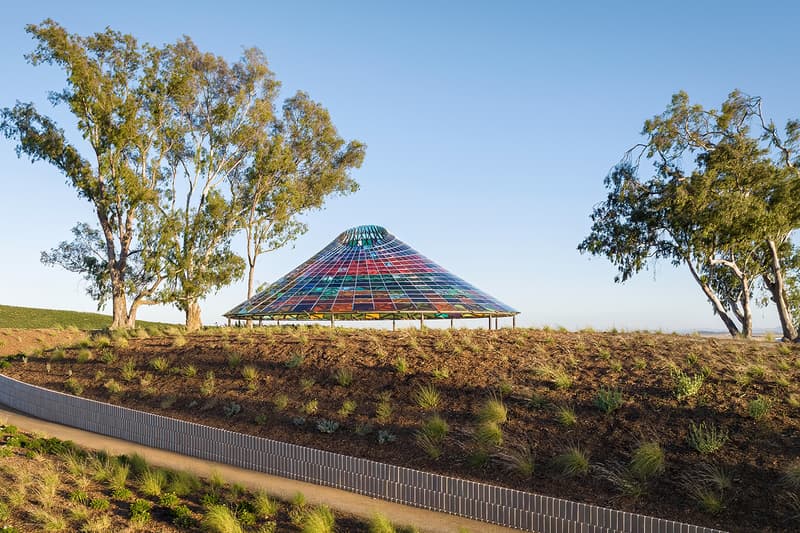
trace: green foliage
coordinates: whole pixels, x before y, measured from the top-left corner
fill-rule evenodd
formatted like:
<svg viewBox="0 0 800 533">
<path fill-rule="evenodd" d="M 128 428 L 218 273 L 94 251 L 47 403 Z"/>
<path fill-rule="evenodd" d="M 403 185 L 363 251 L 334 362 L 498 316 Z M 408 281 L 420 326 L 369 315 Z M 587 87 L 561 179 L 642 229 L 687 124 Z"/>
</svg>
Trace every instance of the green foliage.
<svg viewBox="0 0 800 533">
<path fill-rule="evenodd" d="M 391 418 L 393 411 L 392 405 L 389 397 L 385 397 L 387 398 L 380 399 L 376 407 L 375 415 L 378 422 L 382 424 L 388 423 Z"/>
<path fill-rule="evenodd" d="M 450 378 L 450 370 L 446 367 L 443 367 L 432 370 L 432 374 L 433 378 L 439 380 L 444 380 Z"/>
<path fill-rule="evenodd" d="M 501 446 L 503 442 L 503 433 L 498 423 L 491 421 L 486 421 L 481 423 L 476 429 L 474 435 L 476 442 L 483 448 L 489 448 Z"/>
<path fill-rule="evenodd" d="M 103 497 L 99 497 L 91 500 L 89 504 L 89 507 L 94 510 L 102 512 L 107 511 L 110 507 L 110 503 L 108 499 Z"/>
<path fill-rule="evenodd" d="M 695 396 L 700 390 L 704 381 L 704 376 L 701 374 L 688 375 L 679 369 L 675 369 L 672 373 L 674 384 L 674 392 L 678 401 L 681 401 L 689 397 Z"/>
<path fill-rule="evenodd" d="M 433 415 L 415 432 L 415 439 L 419 447 L 429 455 L 432 459 L 437 459 L 441 456 L 442 452 L 441 446 L 449 430 L 447 422 L 438 415 Z"/>
<path fill-rule="evenodd" d="M 353 380 L 354 376 L 353 371 L 348 368 L 340 368 L 335 371 L 333 378 L 339 386 L 346 387 L 350 386 Z"/>
<path fill-rule="evenodd" d="M 159 500 L 159 505 L 165 507 L 169 509 L 175 509 L 180 503 L 180 498 L 173 492 L 167 492 L 160 495 Z"/>
<path fill-rule="evenodd" d="M 689 427 L 687 440 L 690 446 L 702 454 L 709 454 L 718 451 L 728 441 L 728 433 L 723 429 L 719 428 L 713 424 L 707 425 L 703 422 L 696 424 L 692 422 Z"/>
<path fill-rule="evenodd" d="M 558 422 L 562 425 L 567 427 L 575 425 L 577 422 L 577 417 L 574 411 L 571 407 L 567 406 L 561 406 L 556 408 L 556 418 Z"/>
<path fill-rule="evenodd" d="M 589 470 L 589 459 L 587 454 L 583 449 L 578 446 L 573 445 L 568 447 L 560 454 L 553 459 L 553 466 L 560 474 L 566 477 L 574 477 L 587 474 Z"/>
<path fill-rule="evenodd" d="M 338 414 L 343 417 L 346 418 L 352 414 L 355 410 L 357 406 L 356 402 L 352 400 L 345 400 L 342 405 L 340 409 L 338 410 Z"/>
<path fill-rule="evenodd" d="M 207 509 L 202 521 L 204 529 L 217 533 L 244 533 L 244 529 L 233 511 L 225 505 L 219 504 L 211 504 Z"/>
<path fill-rule="evenodd" d="M 285 366 L 289 369 L 293 369 L 301 366 L 304 361 L 304 356 L 298 353 L 294 355 L 285 362 Z"/>
<path fill-rule="evenodd" d="M 418 406 L 425 410 L 434 410 L 440 405 L 440 395 L 438 391 L 434 386 L 429 384 L 430 385 L 421 385 L 413 392 L 413 399 Z"/>
<path fill-rule="evenodd" d="M 0 305 L 0 328 L 37 329 L 63 328 L 67 329 L 87 331 L 106 330 L 111 324 L 111 317 L 103 314 L 34 308 L 3 305 Z M 137 321 L 137 323 L 144 325 L 157 323 Z"/>
<path fill-rule="evenodd" d="M 248 382 L 255 382 L 258 378 L 258 369 L 253 366 L 247 365 L 242 368 L 241 373 L 244 380 Z"/>
<path fill-rule="evenodd" d="M 665 457 L 664 452 L 660 444 L 656 441 L 646 441 L 640 443 L 633 452 L 630 464 L 630 470 L 637 479 L 646 480 L 654 477 L 664 472 L 665 468 Z"/>
<path fill-rule="evenodd" d="M 126 381 L 133 381 L 137 377 L 138 373 L 136 369 L 136 365 L 135 360 L 129 359 L 121 366 L 121 377 Z"/>
<path fill-rule="evenodd" d="M 272 519 L 278 512 L 280 508 L 280 504 L 276 501 L 270 498 L 266 493 L 259 491 L 255 495 L 252 501 L 252 505 L 253 511 L 258 518 L 262 520 Z"/>
<path fill-rule="evenodd" d="M 148 469 L 140 475 L 140 492 L 146 496 L 153 497 L 157 497 L 161 496 L 163 490 L 167 483 L 167 476 L 161 469 Z"/>
<path fill-rule="evenodd" d="M 544 365 L 538 369 L 538 372 L 547 379 L 558 389 L 566 389 L 572 386 L 572 377 L 561 367 L 552 366 L 548 365 Z"/>
<path fill-rule="evenodd" d="M 301 533 L 334 533 L 335 525 L 335 518 L 333 512 L 326 505 L 307 510 L 301 520 Z"/>
<path fill-rule="evenodd" d="M 231 352 L 227 358 L 227 363 L 229 368 L 234 369 L 240 365 L 242 361 L 242 357 L 240 353 L 236 352 Z"/>
<path fill-rule="evenodd" d="M 393 366 L 396 372 L 401 375 L 408 373 L 408 363 L 405 357 L 400 356 L 395 359 Z"/>
<path fill-rule="evenodd" d="M 215 376 L 213 371 L 208 371 L 204 380 L 200 388 L 200 394 L 205 397 L 210 397 L 214 392 L 216 388 L 216 381 Z"/>
<path fill-rule="evenodd" d="M 141 499 L 136 499 L 130 506 L 130 521 L 137 524 L 143 524 L 149 522 L 151 517 L 150 512 L 152 505 L 149 501 Z"/>
<path fill-rule="evenodd" d="M 478 413 L 478 420 L 482 423 L 487 423 L 502 424 L 506 422 L 508 413 L 507 408 L 500 397 L 493 395 L 484 401 Z"/>
<path fill-rule="evenodd" d="M 284 393 L 280 393 L 273 397 L 272 402 L 274 406 L 275 410 L 279 412 L 285 409 L 288 405 L 289 399 L 288 395 Z"/>
<path fill-rule="evenodd" d="M 702 464 L 693 471 L 684 473 L 681 479 L 681 484 L 685 494 L 692 498 L 701 509 L 710 514 L 714 515 L 718 514 L 725 508 L 726 496 L 728 492 L 732 487 L 732 481 L 727 472 L 718 467 L 708 464 Z"/>
<path fill-rule="evenodd" d="M 197 372 L 197 368 L 193 365 L 192 364 L 188 364 L 183 368 L 181 373 L 186 377 L 192 377 L 196 376 Z"/>
<path fill-rule="evenodd" d="M 112 378 L 104 383 L 104 387 L 111 395 L 122 393 L 123 389 L 122 385 L 117 382 Z"/>
<path fill-rule="evenodd" d="M 778 276 L 792 280 L 789 262 L 794 254 L 793 245 L 778 247 L 798 225 L 797 197 L 791 190 L 795 170 L 791 162 L 798 158 L 797 121 L 788 121 L 784 140 L 774 124 L 761 113 L 761 99 L 733 91 L 719 109 L 708 109 L 691 102 L 685 92 L 676 93 L 664 113 L 646 121 L 643 130 L 646 140 L 627 153 L 606 178 L 607 199 L 592 212 L 592 231 L 578 247 L 580 251 L 607 257 L 619 270 L 616 280 L 623 282 L 647 267 L 650 262 L 665 258 L 677 266 L 685 263 L 733 337 L 739 335 L 752 317 L 749 310 L 739 296 L 750 297 L 751 283 L 763 274 L 767 291 L 777 301 L 791 307 L 793 303 L 775 282 Z M 652 177 L 640 179 L 642 169 L 653 169 Z M 787 324 L 794 321 L 793 316 L 783 316 Z M 648 164 L 639 164 L 641 157 L 648 159 Z"/>
<path fill-rule="evenodd" d="M 594 400 L 594 405 L 604 413 L 609 414 L 620 408 L 623 404 L 623 397 L 621 391 L 614 389 L 601 388 L 597 393 Z"/>
<path fill-rule="evenodd" d="M 320 419 L 317 423 L 317 429 L 322 433 L 332 434 L 340 427 L 338 422 L 326 419 Z"/>
<path fill-rule="evenodd" d="M 166 372 L 169 368 L 169 361 L 164 357 L 157 357 L 149 361 L 150 366 L 154 370 L 158 372 Z"/>
<path fill-rule="evenodd" d="M 532 477 L 535 467 L 535 450 L 530 442 L 523 442 L 511 446 L 497 456 L 500 461 L 504 464 L 507 470 L 527 478 Z"/>
<path fill-rule="evenodd" d="M 76 357 L 76 362 L 81 363 L 85 363 L 89 361 L 93 358 L 93 354 L 91 350 L 87 349 L 80 349 Z"/>
<path fill-rule="evenodd" d="M 369 521 L 368 528 L 369 533 L 397 533 L 395 528 L 387 517 L 379 513 L 375 513 Z"/>
<path fill-rule="evenodd" d="M 65 390 L 74 395 L 79 397 L 83 393 L 84 389 L 81 383 L 75 377 L 69 377 L 64 383 Z"/>
<path fill-rule="evenodd" d="M 311 415 L 317 413 L 318 409 L 318 402 L 315 398 L 305 403 L 302 408 L 303 412 L 307 415 Z"/>
<path fill-rule="evenodd" d="M 772 402 L 764 396 L 759 395 L 748 403 L 748 415 L 755 420 L 761 420 L 768 414 L 772 406 Z"/>
</svg>

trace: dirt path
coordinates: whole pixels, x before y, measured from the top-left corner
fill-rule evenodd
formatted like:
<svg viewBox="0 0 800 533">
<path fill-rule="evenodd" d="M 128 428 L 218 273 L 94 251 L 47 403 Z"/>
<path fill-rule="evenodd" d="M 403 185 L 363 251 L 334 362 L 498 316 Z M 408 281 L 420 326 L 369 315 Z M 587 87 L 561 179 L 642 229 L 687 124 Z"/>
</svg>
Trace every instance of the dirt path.
<svg viewBox="0 0 800 533">
<path fill-rule="evenodd" d="M 472 532 L 491 533 L 510 532 L 515 530 L 445 514 L 424 510 L 371 498 L 336 489 L 283 478 L 190 457 L 40 420 L 20 413 L 0 405 L 0 421 L 14 425 L 25 431 L 64 440 L 70 440 L 83 447 L 98 450 L 105 450 L 114 455 L 138 453 L 153 465 L 192 472 L 203 477 L 209 477 L 212 472 L 219 472 L 228 483 L 239 483 L 252 489 L 262 489 L 281 499 L 288 500 L 299 491 L 305 495 L 308 502 L 312 504 L 324 503 L 335 509 L 355 515 L 369 518 L 376 512 L 384 515 L 396 524 L 415 526 L 422 531 L 434 533 L 449 533 L 464 530 Z"/>
</svg>

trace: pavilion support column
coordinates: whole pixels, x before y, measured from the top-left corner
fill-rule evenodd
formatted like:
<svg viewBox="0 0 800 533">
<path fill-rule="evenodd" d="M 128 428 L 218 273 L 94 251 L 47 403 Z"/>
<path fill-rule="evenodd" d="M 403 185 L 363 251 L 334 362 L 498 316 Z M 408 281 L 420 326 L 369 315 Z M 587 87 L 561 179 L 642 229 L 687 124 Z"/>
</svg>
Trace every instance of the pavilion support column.
<svg viewBox="0 0 800 533">
<path fill-rule="evenodd" d="M 396 331 L 396 323 L 395 319 L 392 319 L 392 331 Z"/>
<path fill-rule="evenodd" d="M 454 322 L 452 317 L 450 320 L 450 329 L 452 330 L 454 327 Z"/>
<path fill-rule="evenodd" d="M 498 326 L 498 317 L 495 317 L 495 330 L 499 329 Z"/>
<path fill-rule="evenodd" d="M 424 327 L 424 324 L 423 319 L 424 321 L 424 316 L 422 313 L 420 316 L 420 329 L 421 331 Z"/>
<path fill-rule="evenodd" d="M 280 320 L 276 320 L 277 324 L 277 326 L 278 326 L 282 325 L 280 324 Z"/>
<path fill-rule="evenodd" d="M 512 329 L 515 329 L 516 323 L 515 325 L 516 319 L 516 315 L 512 315 Z"/>
<path fill-rule="evenodd" d="M 491 317 L 492 316 L 488 317 L 488 329 L 491 330 L 492 328 L 492 324 Z"/>
<path fill-rule="evenodd" d="M 229 328 L 231 325 L 231 319 L 229 316 L 227 319 L 227 324 Z"/>
<path fill-rule="evenodd" d="M 331 313 L 330 320 L 330 325 L 332 329 L 335 328 L 335 320 L 334 315 L 335 314 Z"/>
<path fill-rule="evenodd" d="M 262 325 L 263 319 L 261 318 L 259 318 L 258 326 L 261 327 Z"/>
</svg>

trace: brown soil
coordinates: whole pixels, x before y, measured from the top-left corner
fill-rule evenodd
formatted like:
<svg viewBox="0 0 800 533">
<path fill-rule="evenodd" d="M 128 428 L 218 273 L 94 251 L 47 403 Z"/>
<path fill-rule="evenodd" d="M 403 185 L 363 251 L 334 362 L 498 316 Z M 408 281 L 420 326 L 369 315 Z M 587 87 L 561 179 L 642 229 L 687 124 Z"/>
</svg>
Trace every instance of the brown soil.
<svg viewBox="0 0 800 533">
<path fill-rule="evenodd" d="M 0 328 L 0 357 L 22 353 L 29 353 L 39 350 L 43 350 L 60 346 L 68 346 L 89 337 L 87 333 L 79 330 L 49 329 L 10 329 Z"/>
<path fill-rule="evenodd" d="M 69 374 L 81 384 L 87 397 L 262 436 L 431 471 L 733 531 L 789 531 L 799 529 L 782 471 L 800 456 L 800 347 L 782 344 L 643 333 L 575 333 L 540 330 L 386 332 L 370 330 L 329 330 L 322 328 L 267 328 L 255 331 L 212 329 L 191 337 L 131 339 L 126 346 L 91 347 L 92 359 L 79 363 L 80 348 L 48 353 L 3 370 L 10 376 L 62 391 Z M 646 484 L 646 493 L 638 498 L 625 496 L 595 468 L 587 475 L 569 478 L 557 472 L 551 460 L 567 446 L 576 444 L 588 452 L 592 466 L 627 465 L 636 444 L 643 440 L 658 440 L 666 453 L 666 471 Z M 415 432 L 430 414 L 415 403 L 414 394 L 422 384 L 434 384 L 441 395 L 440 413 L 451 426 L 440 459 L 431 459 L 415 444 Z M 503 426 L 503 446 L 491 450 L 493 458 L 475 465 L 477 445 L 473 436 L 480 406 L 492 395 L 503 395 L 509 419 Z M 731 475 L 732 487 L 719 492 L 725 507 L 715 515 L 705 510 L 686 487 L 687 479 L 702 487 L 702 464 L 719 466 Z M 691 422 L 712 424 L 728 432 L 728 442 L 716 453 L 700 454 L 687 443 Z M 530 478 L 502 467 L 499 456 L 526 441 L 535 448 L 535 472 Z M 677 401 L 673 369 L 677 367 L 690 374 L 707 375 L 698 395 Z M 604 414 L 594 404 L 601 387 L 621 390 L 625 404 L 612 414 Z M 748 413 L 748 403 L 760 396 L 770 402 L 767 414 L 757 422 Z M 391 395 L 392 416 L 382 424 L 375 418 L 379 396 Z M 557 422 L 556 407 L 571 406 L 578 422 L 568 427 Z M 338 385 L 333 373 L 342 368 L 352 369 L 353 381 L 348 387 Z M 337 432 L 325 435 L 316 429 L 320 418 L 340 422 Z M 241 375 L 243 366 L 256 366 L 259 376 L 251 388 Z M 558 388 L 551 370 L 562 369 L 573 383 Z M 346 418 L 337 413 L 346 399 L 357 402 L 355 413 Z M 215 376 L 214 391 L 204 397 L 200 390 L 210 370 Z M 137 376 L 126 382 L 121 369 L 128 360 L 134 362 Z M 378 430 L 386 430 L 397 436 L 397 442 L 378 444 Z M 171 369 L 157 372 L 152 363 L 158 356 L 168 359 Z M 273 399 L 287 394 L 288 407 L 277 411 Z M 309 415 L 302 411 L 310 400 L 318 401 L 318 411 Z M 109 378 L 122 386 L 122 393 L 109 393 Z M 408 363 L 405 374 L 396 370 L 398 357 Z M 197 375 L 185 376 L 185 365 L 193 365 Z M 366 425 L 373 427 L 368 435 L 355 433 Z M 227 417 L 235 403 L 242 411 Z"/>
</svg>

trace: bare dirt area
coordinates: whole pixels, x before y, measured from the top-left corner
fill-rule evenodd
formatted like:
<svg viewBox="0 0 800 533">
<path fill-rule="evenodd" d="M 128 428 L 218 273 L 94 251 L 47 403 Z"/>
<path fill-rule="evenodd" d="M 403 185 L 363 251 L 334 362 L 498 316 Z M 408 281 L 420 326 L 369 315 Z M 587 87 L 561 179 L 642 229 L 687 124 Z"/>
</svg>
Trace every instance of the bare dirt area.
<svg viewBox="0 0 800 533">
<path fill-rule="evenodd" d="M 44 350 L 60 346 L 69 346 L 90 336 L 85 332 L 75 329 L 24 329 L 0 328 L 0 357 L 22 353 L 31 353 L 37 350 Z"/>
<path fill-rule="evenodd" d="M 186 337 L 173 329 L 170 335 L 123 338 L 97 337 L 89 344 L 28 355 L 26 364 L 19 357 L 2 372 L 24 381 L 101 400 L 242 432 L 416 468 L 733 531 L 797 531 L 800 527 L 800 347 L 786 344 L 645 333 L 570 332 L 546 330 L 406 330 L 398 332 L 317 328 L 269 328 L 257 329 L 211 329 Z"/>
</svg>

